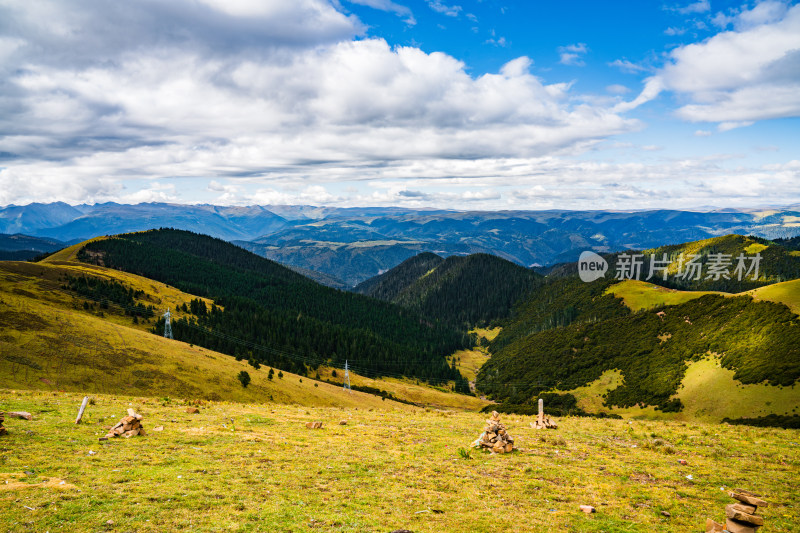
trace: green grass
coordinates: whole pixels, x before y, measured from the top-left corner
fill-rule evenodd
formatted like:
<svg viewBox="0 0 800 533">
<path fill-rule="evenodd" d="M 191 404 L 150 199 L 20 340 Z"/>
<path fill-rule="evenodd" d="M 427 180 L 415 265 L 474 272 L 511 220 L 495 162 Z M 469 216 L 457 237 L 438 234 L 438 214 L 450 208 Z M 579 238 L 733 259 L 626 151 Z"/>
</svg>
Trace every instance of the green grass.
<svg viewBox="0 0 800 533">
<path fill-rule="evenodd" d="M 785 304 L 795 313 L 800 314 L 800 280 L 793 280 L 785 282 L 770 285 L 756 289 L 747 293 L 752 295 L 757 300 L 766 300 Z"/>
<path fill-rule="evenodd" d="M 5 488 L 0 480 L 0 530 L 12 532 L 33 531 L 335 531 L 386 532 L 403 528 L 418 532 L 535 532 L 546 531 L 601 532 L 702 531 L 707 516 L 722 521 L 728 499 L 722 487 L 744 487 L 763 494 L 775 504 L 763 510 L 767 531 L 791 531 L 796 525 L 796 504 L 799 500 L 797 431 L 671 422 L 560 418 L 557 431 L 536 431 L 529 426 L 534 417 L 502 417 L 521 452 L 494 456 L 474 450 L 465 459 L 461 453 L 481 433 L 485 414 L 420 410 L 302 407 L 211 402 L 202 406 L 198 415 L 187 415 L 184 404 L 140 397 L 96 396 L 81 425 L 73 424 L 81 394 L 10 391 L 0 389 L 0 410 L 26 410 L 34 414 L 33 421 L 7 420 L 10 435 L 0 438 L 0 475 L 31 473 Z M 97 438 L 131 406 L 143 414 L 149 436 L 99 442 Z M 305 421 L 323 420 L 322 430 L 306 430 Z M 593 505 L 599 511 L 589 516 L 578 510 L 581 504 Z M 164 432 L 151 431 L 160 424 Z"/>
<path fill-rule="evenodd" d="M 59 278 L 65 274 L 91 275 L 114 280 L 147 293 L 143 302 L 173 309 L 195 297 L 169 286 L 141 277 L 101 267 L 69 263 L 59 259 L 56 263 L 41 264 L 0 262 L 0 373 L 2 386 L 25 389 L 55 390 L 211 399 L 247 402 L 270 401 L 320 406 L 358 406 L 379 407 L 387 404 L 401 405 L 369 394 L 344 391 L 339 387 L 285 372 L 283 378 L 268 379 L 269 367 L 263 366 L 258 370 L 229 356 L 149 333 L 150 324 L 133 325 L 131 318 L 110 309 L 103 312 L 84 310 L 81 300 L 60 289 Z M 487 403 L 479 399 L 422 386 L 375 385 L 406 400 L 450 408 L 479 409 Z M 236 377 L 243 369 L 251 375 L 252 382 L 244 389 Z"/>
<path fill-rule="evenodd" d="M 726 296 L 735 296 L 750 295 L 756 300 L 770 301 L 784 304 L 796 314 L 800 314 L 800 280 L 795 280 L 777 283 L 734 295 L 729 293 L 708 291 L 686 291 L 670 289 L 638 280 L 626 280 L 608 287 L 606 293 L 622 299 L 626 306 L 634 311 L 672 305 L 678 305 L 697 298 L 707 294 L 718 294 Z"/>
<path fill-rule="evenodd" d="M 624 378 L 620 370 L 610 370 L 603 373 L 601 377 L 585 386 L 568 391 L 559 391 L 572 393 L 578 400 L 578 406 L 589 412 L 606 412 L 620 415 L 626 418 L 641 418 L 683 421 L 719 422 L 724 418 L 739 418 L 743 416 L 752 417 L 764 416 L 773 413 L 783 415 L 797 414 L 800 407 L 800 386 L 785 387 L 756 384 L 743 384 L 733 378 L 734 372 L 721 367 L 718 357 L 708 356 L 698 361 L 690 362 L 675 398 L 680 399 L 685 408 L 679 413 L 665 413 L 650 407 L 609 408 L 603 404 L 605 394 L 623 384 Z"/>
<path fill-rule="evenodd" d="M 685 291 L 670 289 L 657 285 L 637 280 L 626 280 L 611 286 L 606 290 L 605 294 L 610 294 L 618 298 L 622 298 L 625 305 L 634 311 L 669 305 L 678 305 L 700 297 L 706 294 L 725 294 L 720 292 L 702 291 Z"/>
</svg>

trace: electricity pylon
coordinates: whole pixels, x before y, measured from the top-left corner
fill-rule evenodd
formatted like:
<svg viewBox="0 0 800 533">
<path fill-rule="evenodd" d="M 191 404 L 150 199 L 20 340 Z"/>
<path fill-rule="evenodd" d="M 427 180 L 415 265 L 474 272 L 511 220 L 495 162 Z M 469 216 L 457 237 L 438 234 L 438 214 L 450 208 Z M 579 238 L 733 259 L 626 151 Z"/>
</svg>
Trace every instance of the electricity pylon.
<svg viewBox="0 0 800 533">
<path fill-rule="evenodd" d="M 170 320 L 170 313 L 169 308 L 163 316 L 165 319 L 164 338 L 174 339 L 173 335 Z"/>
</svg>

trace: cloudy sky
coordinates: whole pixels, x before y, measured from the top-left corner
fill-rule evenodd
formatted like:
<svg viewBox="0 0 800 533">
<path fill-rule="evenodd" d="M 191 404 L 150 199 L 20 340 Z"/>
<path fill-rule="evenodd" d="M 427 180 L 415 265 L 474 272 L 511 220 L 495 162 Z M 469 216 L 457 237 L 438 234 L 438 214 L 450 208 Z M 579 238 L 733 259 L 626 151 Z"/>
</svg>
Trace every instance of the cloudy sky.
<svg viewBox="0 0 800 533">
<path fill-rule="evenodd" d="M 800 203 L 800 5 L 795 1 L 765 0 L 745 3 L 716 0 L 639 1 L 455 0 L 0 0 L 0 205 L 58 201 L 73 203 L 165 201 L 183 203 L 438 207 L 465 209 L 523 209 L 578 208 L 617 209 L 767 206 Z"/>
</svg>

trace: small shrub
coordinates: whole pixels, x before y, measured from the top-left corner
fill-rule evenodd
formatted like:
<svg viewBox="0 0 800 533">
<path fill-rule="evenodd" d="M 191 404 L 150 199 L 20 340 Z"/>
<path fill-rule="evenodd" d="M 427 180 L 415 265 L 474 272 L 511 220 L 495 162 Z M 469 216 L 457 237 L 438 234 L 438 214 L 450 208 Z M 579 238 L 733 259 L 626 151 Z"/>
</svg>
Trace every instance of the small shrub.
<svg viewBox="0 0 800 533">
<path fill-rule="evenodd" d="M 468 460 L 472 459 L 471 450 L 463 448 L 458 448 L 458 453 L 461 458 L 465 460 Z"/>
<path fill-rule="evenodd" d="M 251 380 L 251 378 L 248 372 L 243 370 L 241 370 L 237 377 L 241 384 L 242 384 L 243 388 L 246 388 L 249 384 Z"/>
</svg>

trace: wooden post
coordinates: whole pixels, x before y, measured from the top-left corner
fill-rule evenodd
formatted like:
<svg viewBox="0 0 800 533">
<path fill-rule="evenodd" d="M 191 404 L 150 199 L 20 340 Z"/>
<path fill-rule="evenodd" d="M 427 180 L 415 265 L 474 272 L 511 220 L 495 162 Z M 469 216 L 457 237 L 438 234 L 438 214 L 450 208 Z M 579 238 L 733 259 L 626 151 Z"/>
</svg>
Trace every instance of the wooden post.
<svg viewBox="0 0 800 533">
<path fill-rule="evenodd" d="M 89 397 L 87 396 L 85 397 L 84 397 L 77 416 L 75 423 L 78 424 L 80 423 L 86 407 L 89 401 Z"/>
<path fill-rule="evenodd" d="M 538 401 L 538 423 L 539 427 L 543 427 L 544 425 L 544 418 L 543 403 L 543 399 L 540 398 Z"/>
</svg>

